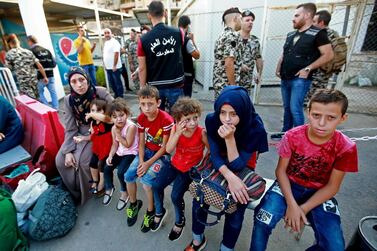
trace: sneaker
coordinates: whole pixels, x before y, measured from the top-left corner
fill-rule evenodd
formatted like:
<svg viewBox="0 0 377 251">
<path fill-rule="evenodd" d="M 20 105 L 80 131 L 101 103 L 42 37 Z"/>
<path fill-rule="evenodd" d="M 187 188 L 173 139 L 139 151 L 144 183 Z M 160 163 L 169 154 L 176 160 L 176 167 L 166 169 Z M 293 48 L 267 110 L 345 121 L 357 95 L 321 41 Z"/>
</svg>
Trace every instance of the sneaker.
<svg viewBox="0 0 377 251">
<path fill-rule="evenodd" d="M 141 231 L 144 233 L 148 232 L 151 228 L 153 226 L 154 220 L 154 214 L 150 215 L 147 212 L 144 216 L 143 222 L 141 227 Z"/>
<path fill-rule="evenodd" d="M 144 203 L 140 200 L 137 200 L 135 205 L 130 204 L 126 211 L 127 217 L 127 225 L 131 227 L 132 226 L 136 223 L 138 215 L 138 213 L 143 204 Z"/>
<path fill-rule="evenodd" d="M 171 230 L 168 237 L 170 241 L 175 241 L 179 239 L 182 235 L 185 225 L 185 221 L 184 221 L 180 224 L 175 224 L 175 228 L 179 230 L 175 230 L 174 228 L 174 226 Z"/>
<path fill-rule="evenodd" d="M 154 222 L 152 226 L 151 227 L 151 231 L 154 232 L 158 231 L 161 226 L 162 226 L 163 222 L 165 219 L 168 213 L 168 210 L 164 208 L 163 207 L 163 211 L 162 215 L 155 215 Z M 159 222 L 156 222 L 156 218 L 159 218 L 160 219 Z"/>
<path fill-rule="evenodd" d="M 281 140 L 285 133 L 283 132 L 280 133 L 272 134 L 271 137 L 272 140 Z"/>
<path fill-rule="evenodd" d="M 186 247 L 184 251 L 199 251 L 203 250 L 206 246 L 207 242 L 207 239 L 204 237 L 200 245 L 197 246 L 193 244 L 193 241 Z"/>
</svg>

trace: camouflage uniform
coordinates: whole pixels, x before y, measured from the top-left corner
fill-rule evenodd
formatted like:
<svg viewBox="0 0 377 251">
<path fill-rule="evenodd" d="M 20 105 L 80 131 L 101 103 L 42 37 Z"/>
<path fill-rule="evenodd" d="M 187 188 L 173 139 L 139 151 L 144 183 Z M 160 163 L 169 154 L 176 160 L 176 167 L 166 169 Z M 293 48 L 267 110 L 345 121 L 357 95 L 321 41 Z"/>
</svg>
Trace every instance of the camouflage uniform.
<svg viewBox="0 0 377 251">
<path fill-rule="evenodd" d="M 29 96 L 35 99 L 39 99 L 39 93 L 37 87 L 38 82 L 37 77 L 37 71 L 35 67 L 35 63 L 39 61 L 30 50 L 25 49 L 20 47 L 14 48 L 8 51 L 6 55 L 6 65 L 9 69 L 15 73 L 19 87 L 21 93 Z"/>
<path fill-rule="evenodd" d="M 217 40 L 215 44 L 214 57 L 215 57 L 213 71 L 213 85 L 215 93 L 215 98 L 217 98 L 223 88 L 228 84 L 228 80 L 226 75 L 225 66 L 225 57 L 234 57 L 235 79 L 237 85 L 240 81 L 240 74 L 242 62 L 241 60 L 242 46 L 242 40 L 240 34 L 236 32 L 229 27 L 225 27 L 223 32 Z"/>
<path fill-rule="evenodd" d="M 250 94 L 252 87 L 253 74 L 254 66 L 255 64 L 257 59 L 261 58 L 260 45 L 259 41 L 257 37 L 253 35 L 251 35 L 249 39 L 245 42 L 245 40 L 243 40 L 242 47 L 242 64 L 245 65 L 250 68 L 250 71 L 246 72 L 241 71 L 240 80 L 240 84 L 238 85 L 245 87 L 248 91 Z"/>
<path fill-rule="evenodd" d="M 137 69 L 139 65 L 138 66 L 137 48 L 137 41 L 131 41 L 129 44 L 128 50 L 131 64 L 133 65 L 134 70 L 136 70 Z M 140 82 L 138 76 L 137 77 L 134 81 L 133 79 L 135 89 L 138 90 L 140 89 Z"/>
<path fill-rule="evenodd" d="M 314 93 L 317 89 L 323 89 L 327 88 L 329 79 L 332 77 L 333 73 L 326 73 L 319 68 L 313 74 L 313 78 L 311 86 L 305 99 L 305 103 L 309 103 L 308 102 Z M 333 43 L 334 38 L 339 37 L 338 33 L 336 31 L 329 28 L 326 28 L 329 40 Z"/>
</svg>

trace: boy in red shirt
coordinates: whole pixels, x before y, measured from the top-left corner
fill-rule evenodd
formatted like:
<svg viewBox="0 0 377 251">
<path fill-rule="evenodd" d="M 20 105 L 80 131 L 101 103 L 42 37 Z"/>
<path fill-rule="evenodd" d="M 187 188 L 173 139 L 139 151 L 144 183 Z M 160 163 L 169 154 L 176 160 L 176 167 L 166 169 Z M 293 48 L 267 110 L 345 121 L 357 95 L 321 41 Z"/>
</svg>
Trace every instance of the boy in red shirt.
<svg viewBox="0 0 377 251">
<path fill-rule="evenodd" d="M 323 89 L 317 91 L 310 100 L 308 117 L 309 123 L 292 129 L 286 133 L 278 148 L 278 152 L 280 156 L 276 171 L 277 180 L 261 201 L 255 211 L 254 218 L 254 224 L 250 249 L 254 251 L 265 250 L 269 236 L 280 219 L 284 218 L 286 227 L 290 227 L 294 231 L 299 232 L 304 225 L 311 225 L 315 234 L 316 243 L 307 250 L 344 250 L 345 246 L 337 202 L 334 197 L 339 190 L 346 172 L 358 172 L 357 145 L 346 136 L 336 129 L 338 125 L 344 122 L 347 118 L 346 112 L 348 104 L 347 98 L 341 91 Z"/>
<path fill-rule="evenodd" d="M 125 179 L 130 199 L 130 205 L 127 211 L 127 223 L 129 227 L 136 223 L 138 213 L 142 205 L 142 201 L 136 199 L 136 179 L 139 177 L 147 196 L 148 201 L 148 205 L 141 229 L 142 232 L 148 232 L 153 226 L 155 214 L 155 208 L 154 203 L 156 203 L 156 208 L 164 212 L 157 212 L 156 217 L 163 219 L 166 215 L 166 210 L 163 209 L 163 195 L 154 193 L 152 189 L 155 185 L 159 176 L 164 174 L 165 169 L 170 169 L 170 159 L 166 152 L 166 144 L 170 135 L 170 131 L 174 124 L 173 118 L 167 113 L 159 109 L 161 102 L 158 90 L 154 87 L 150 86 L 146 86 L 138 91 L 139 103 L 142 113 L 137 117 L 137 122 L 139 137 L 139 153 L 133 161 L 125 174 Z"/>
</svg>

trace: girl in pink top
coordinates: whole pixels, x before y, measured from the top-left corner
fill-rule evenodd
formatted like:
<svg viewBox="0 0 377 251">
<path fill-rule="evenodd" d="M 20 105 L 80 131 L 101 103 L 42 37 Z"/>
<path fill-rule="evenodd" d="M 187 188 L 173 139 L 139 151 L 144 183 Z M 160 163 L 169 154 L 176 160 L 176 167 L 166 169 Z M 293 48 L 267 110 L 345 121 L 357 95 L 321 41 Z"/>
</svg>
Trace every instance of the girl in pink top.
<svg viewBox="0 0 377 251">
<path fill-rule="evenodd" d="M 108 157 L 106 161 L 106 165 L 104 169 L 105 183 L 105 195 L 103 201 L 103 205 L 109 205 L 114 191 L 113 178 L 113 169 L 118 168 L 117 174 L 120 184 L 120 190 L 121 194 L 116 207 L 118 211 L 124 209 L 127 204 L 129 198 L 128 196 L 126 184 L 124 181 L 124 175 L 135 157 L 138 153 L 138 140 L 137 127 L 132 121 L 127 118 L 130 116 L 130 110 L 126 102 L 123 98 L 118 98 L 113 101 L 111 108 L 111 114 L 114 125 L 112 131 L 113 143 Z"/>
</svg>

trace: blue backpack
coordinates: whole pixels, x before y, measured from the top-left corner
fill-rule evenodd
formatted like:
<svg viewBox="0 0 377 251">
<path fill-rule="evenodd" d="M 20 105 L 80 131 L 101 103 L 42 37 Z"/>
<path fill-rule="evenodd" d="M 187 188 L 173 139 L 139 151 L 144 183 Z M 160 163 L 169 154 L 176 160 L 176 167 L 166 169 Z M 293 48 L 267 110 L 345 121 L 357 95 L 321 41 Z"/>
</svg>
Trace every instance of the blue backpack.
<svg viewBox="0 0 377 251">
<path fill-rule="evenodd" d="M 33 209 L 29 213 L 29 226 L 28 231 L 31 238 L 38 241 L 47 240 L 66 235 L 75 225 L 77 217 L 77 209 L 70 193 L 57 186 L 50 186 L 38 199 Z"/>
</svg>

